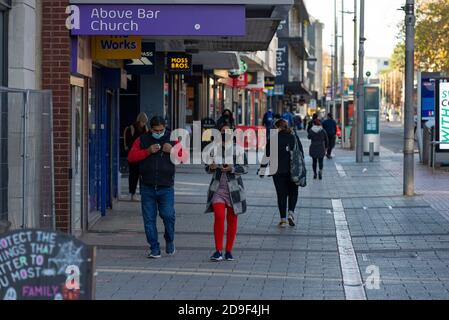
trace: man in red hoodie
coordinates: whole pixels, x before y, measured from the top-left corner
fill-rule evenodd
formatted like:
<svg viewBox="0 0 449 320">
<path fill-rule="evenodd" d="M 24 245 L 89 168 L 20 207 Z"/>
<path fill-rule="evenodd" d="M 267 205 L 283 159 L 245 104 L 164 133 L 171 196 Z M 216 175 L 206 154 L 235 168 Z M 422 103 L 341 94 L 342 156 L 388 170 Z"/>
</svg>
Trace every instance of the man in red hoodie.
<svg viewBox="0 0 449 320">
<path fill-rule="evenodd" d="M 165 228 L 166 252 L 169 256 L 175 253 L 174 239 L 175 225 L 174 192 L 175 164 L 171 161 L 170 155 L 175 142 L 170 141 L 170 133 L 166 126 L 165 120 L 161 117 L 153 117 L 150 122 L 150 131 L 136 140 L 128 156 L 129 163 L 139 163 L 139 168 L 141 188 L 142 208 L 146 237 L 150 247 L 148 258 L 156 259 L 161 257 L 161 252 L 160 245 L 158 241 L 157 222 L 157 218 L 158 212 L 164 223 Z"/>
</svg>

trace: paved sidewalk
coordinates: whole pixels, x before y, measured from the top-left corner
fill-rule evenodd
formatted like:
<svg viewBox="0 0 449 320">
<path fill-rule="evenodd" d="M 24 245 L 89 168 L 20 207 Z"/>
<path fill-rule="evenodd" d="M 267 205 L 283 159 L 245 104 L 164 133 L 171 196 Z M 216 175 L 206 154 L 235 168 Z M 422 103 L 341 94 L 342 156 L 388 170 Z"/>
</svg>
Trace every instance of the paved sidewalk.
<svg viewBox="0 0 449 320">
<path fill-rule="evenodd" d="M 82 240 L 98 246 L 98 258 L 97 299 L 104 299 L 375 299 L 449 299 L 449 222 L 444 216 L 449 207 L 447 200 L 449 175 L 444 173 L 438 178 L 430 176 L 427 169 L 417 167 L 417 187 L 419 196 L 405 199 L 402 195 L 401 156 L 384 148 L 381 162 L 355 164 L 353 152 L 337 149 L 335 159 L 325 161 L 324 182 L 313 181 L 309 171 L 309 187 L 300 190 L 300 200 L 297 212 L 298 227 L 282 230 L 277 227 L 278 217 L 274 188 L 271 179 L 256 177 L 256 166 L 244 177 L 249 203 L 249 212 L 239 218 L 239 229 L 234 251 L 236 262 L 211 263 L 208 258 L 213 252 L 213 216 L 204 214 L 206 194 L 210 177 L 198 166 L 180 168 L 177 175 L 176 191 L 177 231 L 176 237 L 177 253 L 174 257 L 164 257 L 159 260 L 149 260 L 145 258 L 147 247 L 138 203 L 119 202 L 114 211 L 104 218 Z M 309 143 L 303 138 L 304 147 Z"/>
</svg>

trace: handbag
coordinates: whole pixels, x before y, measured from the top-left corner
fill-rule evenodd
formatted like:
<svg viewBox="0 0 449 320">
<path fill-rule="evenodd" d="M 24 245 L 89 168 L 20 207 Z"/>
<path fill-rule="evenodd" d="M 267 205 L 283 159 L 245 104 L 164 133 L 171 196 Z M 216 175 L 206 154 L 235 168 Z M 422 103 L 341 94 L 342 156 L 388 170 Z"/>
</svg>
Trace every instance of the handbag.
<svg viewBox="0 0 449 320">
<path fill-rule="evenodd" d="M 291 180 L 298 186 L 303 188 L 307 186 L 307 171 L 305 162 L 304 155 L 299 146 L 300 142 L 299 137 L 294 132 L 295 142 L 294 149 L 290 151 L 291 156 L 290 158 L 291 164 L 290 168 L 291 172 Z"/>
</svg>

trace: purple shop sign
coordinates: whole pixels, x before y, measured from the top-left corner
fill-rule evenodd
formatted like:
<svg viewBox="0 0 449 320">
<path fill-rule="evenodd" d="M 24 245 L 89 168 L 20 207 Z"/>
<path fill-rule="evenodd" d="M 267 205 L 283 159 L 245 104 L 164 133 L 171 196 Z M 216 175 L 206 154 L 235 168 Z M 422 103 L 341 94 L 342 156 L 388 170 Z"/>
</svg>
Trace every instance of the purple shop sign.
<svg viewBox="0 0 449 320">
<path fill-rule="evenodd" d="M 84 5 L 71 5 L 71 29 L 72 35 L 78 35 L 141 36 L 246 36 L 246 14 L 244 5 L 113 5 L 88 4 Z"/>
</svg>

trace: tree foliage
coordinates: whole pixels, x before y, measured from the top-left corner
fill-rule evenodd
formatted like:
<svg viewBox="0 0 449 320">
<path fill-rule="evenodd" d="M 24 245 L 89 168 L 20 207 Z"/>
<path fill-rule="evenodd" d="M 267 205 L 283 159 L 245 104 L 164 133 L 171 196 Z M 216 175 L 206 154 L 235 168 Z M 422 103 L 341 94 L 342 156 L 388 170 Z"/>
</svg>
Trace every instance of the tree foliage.
<svg viewBox="0 0 449 320">
<path fill-rule="evenodd" d="M 441 71 L 449 72 L 449 0 L 418 0 L 416 13 L 417 17 L 416 28 L 415 58 L 417 68 L 427 71 L 432 71 L 436 72 Z"/>
</svg>

